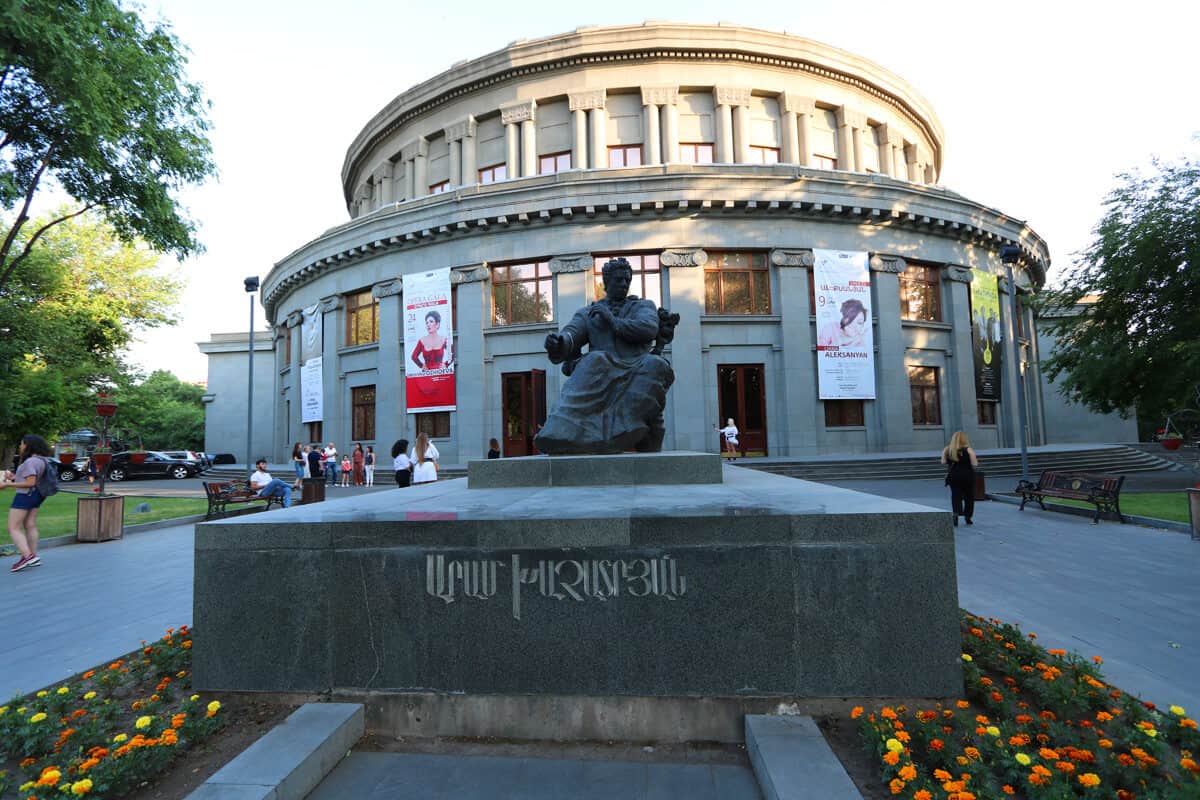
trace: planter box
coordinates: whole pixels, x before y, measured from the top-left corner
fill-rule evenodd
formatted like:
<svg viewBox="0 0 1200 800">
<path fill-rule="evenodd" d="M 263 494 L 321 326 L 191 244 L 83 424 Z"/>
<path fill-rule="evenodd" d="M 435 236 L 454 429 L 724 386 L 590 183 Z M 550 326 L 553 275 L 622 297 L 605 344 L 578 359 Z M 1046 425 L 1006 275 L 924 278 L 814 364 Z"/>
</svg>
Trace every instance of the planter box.
<svg viewBox="0 0 1200 800">
<path fill-rule="evenodd" d="M 81 542 L 104 542 L 122 538 L 123 528 L 124 496 L 108 496 L 106 497 L 81 497 L 78 502 L 77 511 L 77 540 Z"/>
<path fill-rule="evenodd" d="M 1165 438 L 1160 440 L 1160 444 L 1168 451 L 1174 451 L 1180 449 L 1183 443 L 1183 438 Z"/>
</svg>

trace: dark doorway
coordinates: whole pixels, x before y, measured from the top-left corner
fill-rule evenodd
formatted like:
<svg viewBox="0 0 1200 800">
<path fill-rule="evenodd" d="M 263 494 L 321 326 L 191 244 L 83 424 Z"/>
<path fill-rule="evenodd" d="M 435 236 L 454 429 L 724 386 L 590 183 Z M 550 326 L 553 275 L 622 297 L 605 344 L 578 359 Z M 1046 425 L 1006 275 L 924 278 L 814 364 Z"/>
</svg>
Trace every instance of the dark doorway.
<svg viewBox="0 0 1200 800">
<path fill-rule="evenodd" d="M 738 365 L 718 365 L 720 425 L 724 426 L 726 419 L 733 418 L 739 430 L 739 451 L 742 456 L 767 456 L 767 431 L 764 371 L 762 364 L 742 364 Z"/>
<path fill-rule="evenodd" d="M 546 419 L 546 401 L 545 372 L 541 370 L 533 370 L 526 372 L 502 373 L 502 413 L 504 424 L 502 443 L 502 454 L 505 458 L 537 454 L 532 440 Z"/>
</svg>

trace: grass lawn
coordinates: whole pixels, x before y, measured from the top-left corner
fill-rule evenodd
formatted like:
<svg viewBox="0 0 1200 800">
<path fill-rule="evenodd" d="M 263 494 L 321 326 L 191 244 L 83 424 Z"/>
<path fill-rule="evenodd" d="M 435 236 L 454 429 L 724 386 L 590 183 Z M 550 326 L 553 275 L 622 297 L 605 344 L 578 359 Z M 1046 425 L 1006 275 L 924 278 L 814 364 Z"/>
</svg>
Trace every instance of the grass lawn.
<svg viewBox="0 0 1200 800">
<path fill-rule="evenodd" d="M 171 498 L 126 496 L 124 510 L 124 525 L 132 525 L 203 513 L 207 510 L 207 501 L 202 498 Z M 61 491 L 44 502 L 38 514 L 38 526 L 41 539 L 74 534 L 76 527 L 76 506 L 80 495 Z M 11 544 L 6 525 L 0 532 L 0 545 Z M 150 512 L 135 513 L 133 509 L 142 502 L 149 503 Z M 2 496 L 11 503 L 11 491 Z"/>
<path fill-rule="evenodd" d="M 1121 513 L 1159 519 L 1187 523 L 1189 518 L 1187 494 L 1183 491 L 1176 492 L 1142 493 L 1121 494 L 1120 499 Z M 1082 501 L 1054 498 L 1046 501 L 1048 506 L 1050 503 L 1090 509 L 1094 509 L 1093 505 Z"/>
</svg>

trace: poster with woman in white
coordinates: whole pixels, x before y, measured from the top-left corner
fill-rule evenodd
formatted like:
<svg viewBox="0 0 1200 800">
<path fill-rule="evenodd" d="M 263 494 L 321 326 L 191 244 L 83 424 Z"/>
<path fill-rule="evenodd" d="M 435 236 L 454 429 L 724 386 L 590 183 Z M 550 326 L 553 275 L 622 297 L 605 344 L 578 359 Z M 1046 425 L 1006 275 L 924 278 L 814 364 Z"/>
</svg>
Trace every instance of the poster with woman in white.
<svg viewBox="0 0 1200 800">
<path fill-rule="evenodd" d="M 873 336 L 869 303 L 871 283 L 868 252 L 814 249 L 814 294 L 818 335 L 817 347 L 819 399 L 875 399 Z"/>
</svg>

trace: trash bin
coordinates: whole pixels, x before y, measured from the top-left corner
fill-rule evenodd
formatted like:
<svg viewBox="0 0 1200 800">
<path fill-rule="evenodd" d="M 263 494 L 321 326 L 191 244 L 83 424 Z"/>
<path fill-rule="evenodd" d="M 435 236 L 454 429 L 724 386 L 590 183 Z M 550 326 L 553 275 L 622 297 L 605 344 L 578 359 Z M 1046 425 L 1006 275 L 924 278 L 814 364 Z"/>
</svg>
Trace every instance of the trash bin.
<svg viewBox="0 0 1200 800">
<path fill-rule="evenodd" d="M 302 487 L 301 504 L 307 504 L 325 501 L 325 482 L 323 478 L 304 478 L 302 481 Z"/>
<path fill-rule="evenodd" d="M 1189 516 L 1191 527 L 1191 538 L 1194 540 L 1200 540 L 1200 488 L 1188 488 L 1187 492 L 1189 512 Z"/>
<path fill-rule="evenodd" d="M 987 497 L 986 492 L 985 473 L 981 471 L 975 471 L 975 478 L 974 497 L 975 501 L 986 501 Z"/>
</svg>

